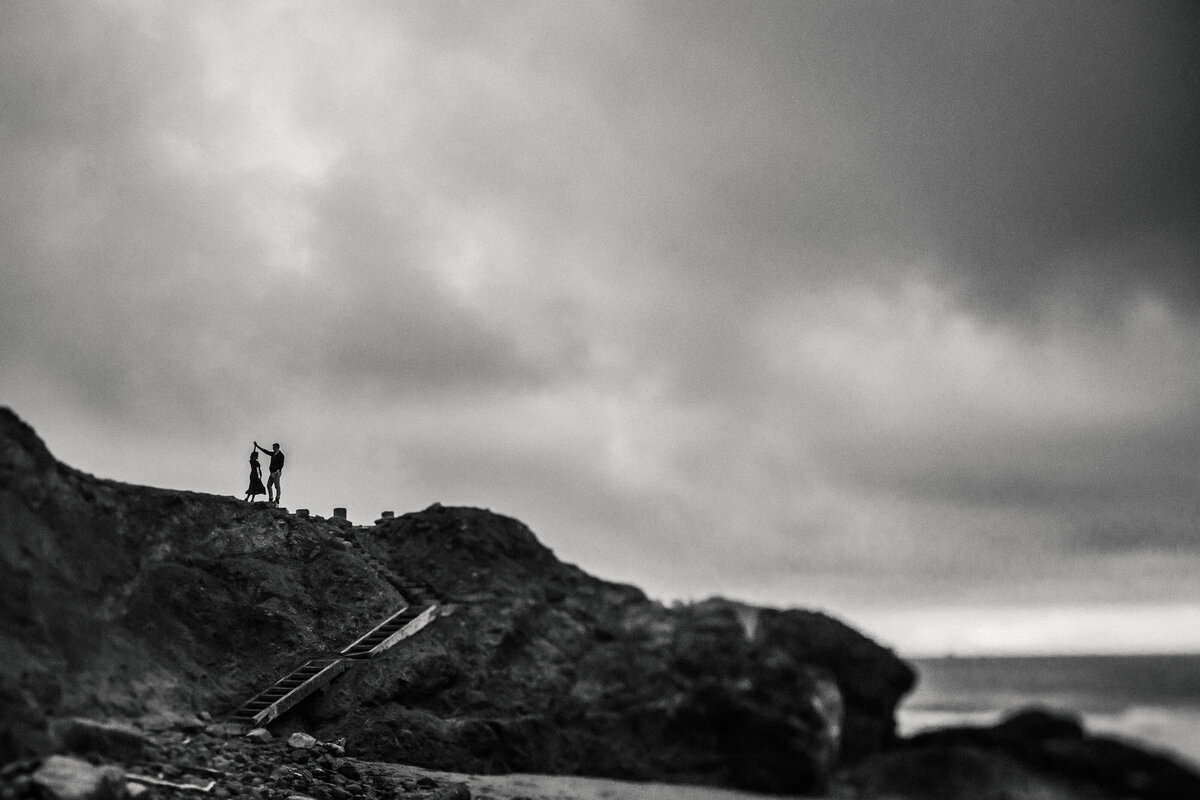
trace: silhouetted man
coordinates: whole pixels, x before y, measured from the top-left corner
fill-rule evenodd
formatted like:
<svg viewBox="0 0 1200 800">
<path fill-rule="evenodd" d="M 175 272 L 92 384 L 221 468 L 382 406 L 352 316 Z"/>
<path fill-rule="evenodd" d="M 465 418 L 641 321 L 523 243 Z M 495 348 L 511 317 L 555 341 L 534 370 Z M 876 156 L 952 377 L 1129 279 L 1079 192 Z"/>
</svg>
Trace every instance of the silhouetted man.
<svg viewBox="0 0 1200 800">
<path fill-rule="evenodd" d="M 273 443 L 273 450 L 269 451 L 262 447 L 255 440 L 254 447 L 270 455 L 269 470 L 269 476 L 266 486 L 269 501 L 277 505 L 281 498 L 281 474 L 284 464 L 285 457 L 278 443 Z M 275 489 L 272 495 L 272 488 Z"/>
</svg>

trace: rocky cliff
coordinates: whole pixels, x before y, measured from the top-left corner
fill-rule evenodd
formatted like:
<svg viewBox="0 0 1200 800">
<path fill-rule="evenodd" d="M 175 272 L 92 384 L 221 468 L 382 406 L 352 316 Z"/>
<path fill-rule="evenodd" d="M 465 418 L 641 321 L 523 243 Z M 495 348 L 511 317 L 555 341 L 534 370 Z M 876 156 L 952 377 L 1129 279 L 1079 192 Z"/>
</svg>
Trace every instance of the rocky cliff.
<svg viewBox="0 0 1200 800">
<path fill-rule="evenodd" d="M 135 720 L 207 711 L 219 716 L 305 659 L 339 648 L 402 605 L 404 584 L 424 582 L 443 610 L 436 622 L 386 655 L 358 667 L 276 724 L 346 740 L 351 755 L 471 772 L 518 770 L 725 784 L 770 791 L 808 791 L 821 788 L 835 767 L 857 761 L 893 742 L 895 705 L 913 683 L 913 672 L 894 655 L 831 617 L 806 611 L 757 608 L 721 599 L 665 608 L 633 587 L 603 581 L 559 560 L 521 523 L 485 510 L 435 506 L 363 529 L 217 496 L 138 487 L 95 478 L 57 462 L 32 430 L 5 408 L 0 413 L 0 760 L 44 748 L 47 719 L 80 712 Z"/>
</svg>

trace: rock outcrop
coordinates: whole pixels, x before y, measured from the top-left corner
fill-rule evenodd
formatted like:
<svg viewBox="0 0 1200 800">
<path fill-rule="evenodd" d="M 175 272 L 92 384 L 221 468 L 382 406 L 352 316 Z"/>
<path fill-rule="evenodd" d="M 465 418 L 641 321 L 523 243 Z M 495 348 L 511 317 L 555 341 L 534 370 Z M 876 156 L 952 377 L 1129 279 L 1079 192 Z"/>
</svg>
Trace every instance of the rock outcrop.
<svg viewBox="0 0 1200 800">
<path fill-rule="evenodd" d="M 834 766 L 876 751 L 893 739 L 893 708 L 913 681 L 912 672 L 892 654 L 831 617 L 810 612 L 761 609 L 719 599 L 668 608 L 650 600 L 636 588 L 602 581 L 554 558 L 520 522 L 484 511 L 435 507 L 379 524 L 371 533 L 371 543 L 397 571 L 423 576 L 454 610 L 406 649 L 406 658 L 383 659 L 349 677 L 306 711 L 310 722 L 329 736 L 346 736 L 353 749 L 375 758 L 478 771 L 544 771 L 733 785 L 770 791 L 801 791 L 819 787 Z"/>
<path fill-rule="evenodd" d="M 1089 735 L 1076 717 L 1041 709 L 1028 709 L 1016 712 L 995 726 L 946 728 L 915 735 L 886 752 L 876 754 L 843 772 L 837 781 L 835 796 L 842 800 L 884 798 L 941 798 L 945 800 L 974 800 L 981 797 L 1012 798 L 1041 798 L 1045 800 L 1193 800 L 1200 797 L 1200 777 L 1170 756 L 1147 751 L 1113 737 Z"/>
<path fill-rule="evenodd" d="M 442 618 L 398 648 L 348 673 L 276 725 L 329 740 L 344 737 L 352 755 L 469 772 L 520 770 L 696 782 L 793 792 L 819 790 L 836 767 L 858 761 L 894 741 L 894 707 L 913 683 L 913 672 L 894 655 L 831 617 L 811 612 L 757 608 L 721 599 L 665 608 L 634 587 L 603 581 L 559 561 L 523 524 L 485 510 L 437 506 L 361 528 L 216 496 L 139 487 L 95 478 L 58 463 L 32 431 L 9 411 L 0 409 L 0 646 L 7 655 L 0 666 L 0 761 L 46 750 L 48 718 L 82 714 L 134 720 L 206 709 L 219 715 L 304 660 L 338 648 L 400 606 L 406 583 L 423 582 L 444 605 Z"/>
<path fill-rule="evenodd" d="M 338 535 L 343 528 L 320 520 L 295 518 L 282 511 L 223 497 L 150 488 L 97 479 L 57 462 L 32 430 L 7 409 L 0 409 L 0 653 L 0 761 L 46 750 L 48 718 L 82 714 L 123 719 L 229 707 L 303 659 L 343 644 L 348 632 L 368 627 L 402 602 L 399 594 Z"/>
</svg>

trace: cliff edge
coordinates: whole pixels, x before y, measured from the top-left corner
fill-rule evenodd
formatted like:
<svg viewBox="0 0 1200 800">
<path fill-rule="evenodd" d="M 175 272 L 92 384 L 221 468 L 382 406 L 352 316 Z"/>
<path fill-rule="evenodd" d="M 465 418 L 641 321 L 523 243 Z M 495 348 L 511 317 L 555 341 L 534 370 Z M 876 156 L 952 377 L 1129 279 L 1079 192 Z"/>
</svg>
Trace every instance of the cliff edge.
<svg viewBox="0 0 1200 800">
<path fill-rule="evenodd" d="M 0 761 L 46 750 L 48 720 L 77 713 L 143 721 L 207 711 L 218 717 L 308 658 L 331 652 L 404 605 L 405 583 L 420 583 L 441 609 L 437 621 L 383 656 L 363 663 L 274 723 L 282 729 L 304 729 L 326 740 L 345 736 L 347 752 L 360 757 L 466 772 L 528 771 L 716 784 L 779 792 L 819 791 L 836 768 L 858 761 L 895 741 L 894 708 L 914 681 L 913 671 L 892 653 L 831 617 L 814 612 L 758 608 L 720 598 L 667 608 L 630 586 L 607 582 L 559 560 L 520 522 L 482 509 L 433 507 L 367 527 L 293 514 L 232 498 L 135 486 L 96 478 L 59 463 L 32 430 L 8 409 L 0 409 L 0 652 Z"/>
</svg>

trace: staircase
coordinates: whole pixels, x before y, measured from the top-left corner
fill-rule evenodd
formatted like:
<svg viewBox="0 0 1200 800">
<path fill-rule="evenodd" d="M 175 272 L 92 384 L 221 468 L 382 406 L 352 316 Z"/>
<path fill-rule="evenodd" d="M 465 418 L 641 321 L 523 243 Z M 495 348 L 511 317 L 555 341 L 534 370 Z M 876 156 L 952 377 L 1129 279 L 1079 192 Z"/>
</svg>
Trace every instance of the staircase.
<svg viewBox="0 0 1200 800">
<path fill-rule="evenodd" d="M 374 658 L 404 639 L 418 632 L 430 623 L 436 614 L 437 605 L 408 606 L 387 618 L 351 644 L 338 653 L 345 659 L 356 660 Z"/>
<path fill-rule="evenodd" d="M 438 611 L 437 592 L 430 586 L 396 574 L 373 553 L 367 542 L 355 535 L 351 540 L 359 548 L 361 557 L 385 580 L 399 592 L 404 605 L 338 652 L 308 660 L 245 702 L 227 717 L 229 721 L 252 727 L 260 727 L 269 723 L 362 661 L 378 657 L 392 647 L 423 629 L 436 618 Z"/>
<path fill-rule="evenodd" d="M 262 727 L 296 705 L 311 694 L 325 686 L 350 666 L 344 658 L 318 658 L 307 661 L 265 690 L 254 696 L 228 716 L 230 721 L 252 727 Z"/>
<path fill-rule="evenodd" d="M 361 661 L 377 657 L 401 641 L 420 631 L 436 618 L 438 606 L 434 604 L 417 606 L 407 606 L 388 617 L 333 656 L 310 659 L 241 705 L 228 717 L 229 721 L 252 727 L 264 726 L 306 698 Z"/>
<path fill-rule="evenodd" d="M 439 592 L 430 585 L 397 573 L 380 559 L 371 545 L 370 539 L 356 533 L 350 540 L 358 549 L 358 554 L 384 580 L 393 586 L 409 604 L 422 605 L 435 603 L 440 596 Z"/>
</svg>

